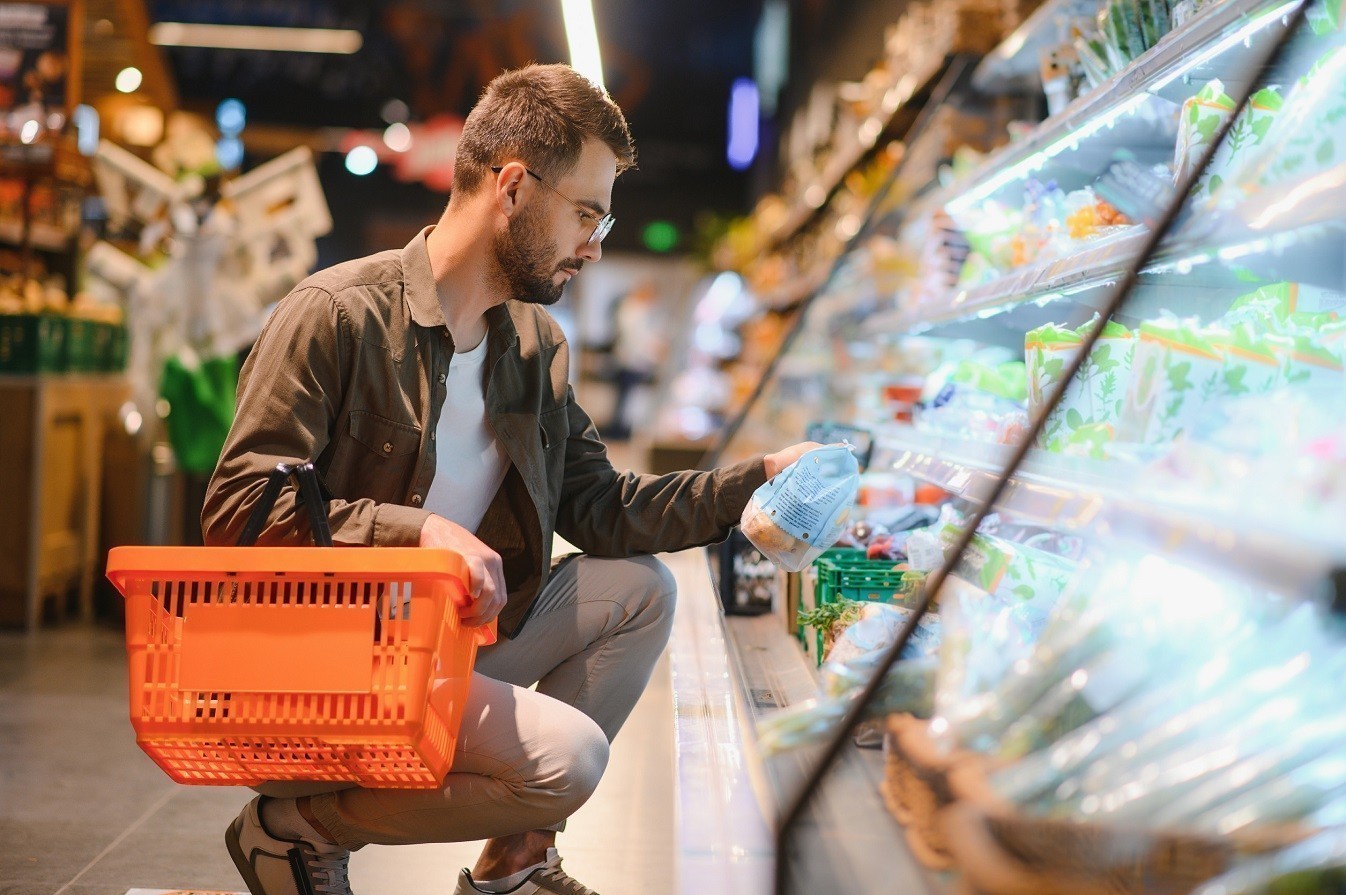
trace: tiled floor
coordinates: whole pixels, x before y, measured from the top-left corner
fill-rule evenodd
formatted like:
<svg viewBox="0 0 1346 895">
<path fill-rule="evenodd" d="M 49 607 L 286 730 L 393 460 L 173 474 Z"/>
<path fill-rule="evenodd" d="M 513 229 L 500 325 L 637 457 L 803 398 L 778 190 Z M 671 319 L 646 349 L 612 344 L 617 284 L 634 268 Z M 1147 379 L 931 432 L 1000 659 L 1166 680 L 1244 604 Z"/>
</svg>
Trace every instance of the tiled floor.
<svg viewBox="0 0 1346 895">
<path fill-rule="evenodd" d="M 136 746 L 126 713 L 126 669 L 121 633 L 107 629 L 59 629 L 30 636 L 0 632 L 0 895 L 123 895 L 130 888 L 244 889 L 223 847 L 222 830 L 250 795 L 239 788 L 183 787 L 169 781 Z M 672 707 L 668 668 L 665 661 L 614 746 L 608 773 L 593 799 L 573 819 L 559 841 L 568 872 L 599 891 L 670 895 L 674 892 Z M 451 892 L 457 869 L 475 860 L 476 843 L 403 847 L 368 847 L 352 857 L 352 885 L 359 895 L 401 895 Z"/>
</svg>

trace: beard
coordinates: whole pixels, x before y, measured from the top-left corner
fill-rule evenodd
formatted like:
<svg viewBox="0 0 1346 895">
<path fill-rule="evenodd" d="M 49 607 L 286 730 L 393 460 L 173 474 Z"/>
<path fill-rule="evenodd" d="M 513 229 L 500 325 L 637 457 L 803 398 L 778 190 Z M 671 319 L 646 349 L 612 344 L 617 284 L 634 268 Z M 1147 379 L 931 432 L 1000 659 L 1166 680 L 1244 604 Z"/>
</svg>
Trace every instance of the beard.
<svg viewBox="0 0 1346 895">
<path fill-rule="evenodd" d="M 510 297 L 521 302 L 547 306 L 555 304 L 561 298 L 566 280 L 558 284 L 553 280 L 556 273 L 567 268 L 578 272 L 584 263 L 582 259 L 572 258 L 553 264 L 548 260 L 555 256 L 555 246 L 547 241 L 537 220 L 539 215 L 531 209 L 525 209 L 524 213 L 511 219 L 505 231 L 495 236 L 494 251 L 499 271 Z"/>
</svg>

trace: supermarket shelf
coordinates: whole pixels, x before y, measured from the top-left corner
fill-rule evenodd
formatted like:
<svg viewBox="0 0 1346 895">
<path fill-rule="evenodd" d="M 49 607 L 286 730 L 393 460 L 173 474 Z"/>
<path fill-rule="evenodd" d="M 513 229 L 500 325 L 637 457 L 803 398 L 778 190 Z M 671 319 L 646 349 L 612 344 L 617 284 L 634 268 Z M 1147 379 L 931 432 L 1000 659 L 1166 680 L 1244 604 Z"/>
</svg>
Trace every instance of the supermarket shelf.
<svg viewBox="0 0 1346 895">
<path fill-rule="evenodd" d="M 73 237 L 58 227 L 48 224 L 35 222 L 31 225 L 30 242 L 32 248 L 54 252 L 59 252 L 67 250 Z M 11 218 L 0 218 L 0 242 L 16 246 L 21 244 L 23 232 L 22 221 Z"/>
<path fill-rule="evenodd" d="M 867 327 L 890 334 L 920 334 L 936 331 L 943 336 L 980 339 L 989 343 L 1021 348 L 1023 332 L 1047 322 L 1070 323 L 1076 316 L 1073 326 L 1085 322 L 1097 308 L 1096 296 L 1087 296 L 1088 291 L 1111 284 L 1136 262 L 1149 233 L 1137 225 L 1091 242 L 1076 254 L 1018 270 L 990 283 L 956 292 L 937 305 L 926 303 L 917 308 L 883 312 L 868 319 Z M 1046 308 L 1067 297 L 1082 306 L 1071 312 Z"/>
<path fill-rule="evenodd" d="M 1047 0 L 979 64 L 973 75 L 972 85 L 984 93 L 998 95 L 1040 89 L 1039 58 L 1041 51 L 1070 40 L 1070 24 L 1076 21 L 1094 19 L 1098 6 L 1097 0 Z"/>
<path fill-rule="evenodd" d="M 898 113 L 941 75 L 949 57 L 941 55 L 937 63 L 927 69 L 909 72 L 901 77 L 885 94 L 882 115 L 869 117 L 851 134 L 853 141 L 838 147 L 822 170 L 799 194 L 800 199 L 785 220 L 769 235 L 764 251 L 773 252 L 815 220 L 842 184 L 847 174 L 861 164 L 877 146 L 881 137 L 888 132 Z"/>
<path fill-rule="evenodd" d="M 779 287 L 764 293 L 758 298 L 760 306 L 771 310 L 782 311 L 789 310 L 807 299 L 820 289 L 825 283 L 833 261 L 829 258 L 812 272 L 804 274 Z"/>
<path fill-rule="evenodd" d="M 710 578 L 704 549 L 662 556 L 678 583 L 679 595 L 670 645 L 677 744 L 677 816 L 679 892 L 709 895 L 769 891 L 774 853 L 774 824 L 786 796 L 794 791 L 817 761 L 817 749 L 800 750 L 764 760 L 756 749 L 754 726 L 760 714 L 816 695 L 816 674 L 778 615 L 725 618 Z M 881 803 L 879 786 L 884 774 L 881 752 L 848 748 L 828 779 L 798 831 L 800 847 L 791 856 L 792 891 L 878 892 L 899 888 L 914 895 L 944 895 L 948 887 L 917 864 L 906 849 L 902 831 Z"/>
<path fill-rule="evenodd" d="M 975 173 L 938 196 L 944 205 L 968 206 L 992 197 L 1029 176 L 1054 180 L 1066 191 L 1088 185 L 1106 169 L 1116 148 L 1126 147 L 1140 163 L 1168 161 L 1176 138 L 1176 107 L 1210 77 L 1220 77 L 1232 91 L 1255 75 L 1251 61 L 1275 38 L 1301 0 L 1228 0 L 1170 33 L 1131 65 L 1041 124 L 1031 135 L 988 156 Z"/>
<path fill-rule="evenodd" d="M 1203 283 L 1237 288 L 1241 282 L 1234 267 L 1252 270 L 1269 280 L 1286 279 L 1339 289 L 1342 282 L 1341 260 L 1346 229 L 1340 210 L 1346 207 L 1346 165 L 1341 165 L 1277 189 L 1257 193 L 1222 214 L 1194 214 L 1184 227 L 1162 245 L 1145 273 L 1178 272 L 1188 277 L 1197 266 L 1204 266 L 1199 276 Z"/>
<path fill-rule="evenodd" d="M 1134 226 L 1089 243 L 1075 254 L 1022 269 L 990 283 L 956 292 L 943 309 L 906 318 L 901 330 L 913 332 L 935 328 L 943 324 L 971 317 L 986 316 L 1006 311 L 1021 303 L 1031 301 L 1044 302 L 1075 292 L 1112 282 L 1138 260 L 1148 235 L 1144 227 Z"/>
<path fill-rule="evenodd" d="M 1035 452 L 1008 484 L 996 507 L 1025 523 L 1076 534 L 1088 530 L 1104 538 L 1125 537 L 1162 546 L 1165 551 L 1211 565 L 1238 568 L 1291 591 L 1310 591 L 1333 566 L 1346 561 L 1346 542 L 1323 529 L 1292 530 L 1283 519 L 1255 519 L 1211 507 L 1208 495 L 1185 502 L 1182 496 L 1145 487 L 1139 466 Z M 975 503 L 984 503 L 1012 454 L 1013 448 L 927 434 L 911 427 L 895 427 L 880 434 L 870 468 L 904 472 Z"/>
</svg>

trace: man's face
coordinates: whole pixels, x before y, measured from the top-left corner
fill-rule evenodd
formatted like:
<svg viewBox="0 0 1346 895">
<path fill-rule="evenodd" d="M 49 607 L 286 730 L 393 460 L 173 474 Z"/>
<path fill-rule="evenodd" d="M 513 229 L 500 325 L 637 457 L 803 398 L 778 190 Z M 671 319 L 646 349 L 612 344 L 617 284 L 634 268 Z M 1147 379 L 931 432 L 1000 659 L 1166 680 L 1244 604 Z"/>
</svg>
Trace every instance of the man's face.
<svg viewBox="0 0 1346 895">
<path fill-rule="evenodd" d="M 599 141 L 587 141 L 574 168 L 550 188 L 530 177 L 525 178 L 526 198 L 503 230 L 497 233 L 494 242 L 495 256 L 510 297 L 524 302 L 551 305 L 559 300 L 566 284 L 587 262 L 601 259 L 601 245 L 588 242 L 597 220 L 607 213 L 616 172 L 616 160 L 611 151 Z"/>
</svg>

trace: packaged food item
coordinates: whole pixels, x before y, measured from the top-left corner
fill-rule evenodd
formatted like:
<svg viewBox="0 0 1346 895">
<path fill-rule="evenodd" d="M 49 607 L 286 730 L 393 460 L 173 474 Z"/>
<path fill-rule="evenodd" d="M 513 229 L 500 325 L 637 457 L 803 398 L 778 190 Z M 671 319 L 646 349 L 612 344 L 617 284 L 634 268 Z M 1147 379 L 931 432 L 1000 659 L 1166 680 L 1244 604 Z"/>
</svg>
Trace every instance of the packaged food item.
<svg viewBox="0 0 1346 895">
<path fill-rule="evenodd" d="M 1346 309 L 1346 295 L 1336 291 L 1308 284 L 1282 282 L 1264 286 L 1235 300 L 1220 322 L 1231 325 L 1249 322 L 1269 331 L 1280 332 L 1290 325 L 1316 328 L 1332 321 L 1337 314 Z"/>
<path fill-rule="evenodd" d="M 1016 610 L 1035 632 L 1040 630 L 1052 608 L 1075 572 L 1075 565 L 1072 561 L 1036 548 L 979 532 L 975 534 L 952 572 L 986 592 L 997 596 Z M 957 535 L 957 529 L 950 527 L 943 535 L 947 548 Z"/>
<path fill-rule="evenodd" d="M 1270 392 L 1282 383 L 1282 362 L 1268 337 L 1249 323 L 1237 325 L 1226 331 L 1212 331 L 1211 342 L 1223 357 L 1223 370 L 1217 383 L 1216 396 L 1220 398 L 1233 398 Z"/>
<path fill-rule="evenodd" d="M 1346 162 L 1346 93 L 1340 87 L 1346 77 L 1346 47 L 1335 47 L 1320 58 L 1305 76 L 1298 81 L 1260 143 L 1256 155 L 1237 175 L 1241 190 L 1245 194 L 1287 185 Z"/>
<path fill-rule="evenodd" d="M 1309 24 L 1314 33 L 1320 36 L 1326 36 L 1341 31 L 1343 22 L 1346 21 L 1346 4 L 1341 0 L 1323 0 L 1323 2 L 1315 2 L 1310 4 L 1306 12 L 1306 17 Z"/>
<path fill-rule="evenodd" d="M 856 497 L 860 476 L 858 463 L 847 445 L 828 445 L 808 451 L 799 460 L 758 488 L 743 511 L 741 525 L 744 534 L 769 559 L 779 567 L 792 572 L 800 572 L 836 542 L 844 528 Z"/>
<path fill-rule="evenodd" d="M 1286 335 L 1268 335 L 1266 340 L 1285 365 L 1285 382 L 1291 386 L 1330 389 L 1339 389 L 1343 383 L 1343 362 L 1337 353 L 1322 343 L 1317 333 L 1309 332 L 1297 332 Z"/>
<path fill-rule="evenodd" d="M 1010 428 L 1022 418 L 1027 384 L 1024 364 L 1014 361 L 994 365 L 976 360 L 963 360 L 947 372 L 940 370 L 932 374 L 927 383 L 927 392 L 934 388 L 934 393 L 925 397 L 916 412 L 914 422 L 920 428 L 972 440 L 1005 443 Z"/>
<path fill-rule="evenodd" d="M 1169 444 L 1190 422 L 1216 392 L 1224 367 L 1224 358 L 1195 320 L 1185 320 L 1167 314 L 1141 324 L 1132 364 L 1132 372 L 1117 430 L 1117 439 L 1151 445 Z"/>
<path fill-rule="evenodd" d="M 1114 321 L 1108 321 L 1075 379 L 1066 385 L 1066 391 L 1047 419 L 1039 445 L 1053 451 L 1101 456 L 1118 423 L 1131 372 L 1135 338 L 1130 330 Z M 1100 325 L 1096 319 L 1073 331 L 1053 324 L 1030 331 L 1026 336 L 1025 349 L 1028 366 L 1031 371 L 1030 414 L 1045 404 L 1063 378 L 1067 364 L 1091 328 Z"/>
<path fill-rule="evenodd" d="M 1236 103 L 1224 90 L 1223 82 L 1218 79 L 1214 79 L 1202 87 L 1195 95 L 1184 101 L 1180 112 L 1178 138 L 1175 146 L 1174 165 L 1174 183 L 1180 182 L 1191 174 L 1205 151 L 1213 142 L 1218 131 L 1234 114 Z"/>
<path fill-rule="evenodd" d="M 829 738 L 860 692 L 876 672 L 884 650 L 874 650 L 844 663 L 826 662 L 820 669 L 822 695 L 764 716 L 757 724 L 758 748 L 768 757 L 793 749 L 820 744 Z M 908 713 L 921 718 L 928 718 L 933 710 L 933 695 L 937 661 L 934 657 L 898 661 L 891 669 L 875 698 L 866 709 L 864 719 L 881 718 L 893 712 Z"/>
<path fill-rule="evenodd" d="M 1277 87 L 1265 87 L 1254 93 L 1235 119 L 1215 151 L 1208 166 L 1193 186 L 1189 195 L 1193 201 L 1210 197 L 1227 181 L 1236 177 L 1240 168 L 1255 156 L 1257 148 L 1268 135 L 1274 119 L 1282 108 L 1283 99 Z M 1194 97 L 1184 103 L 1175 155 L 1175 183 L 1191 173 L 1223 124 L 1233 114 L 1236 104 L 1223 90 L 1223 83 L 1217 79 L 1210 82 Z"/>
<path fill-rule="evenodd" d="M 1027 402 L 1030 415 L 1039 414 L 1055 388 L 1063 381 L 1066 367 L 1070 360 L 1080 348 L 1082 340 L 1077 331 L 1059 324 L 1048 324 L 1027 332 L 1025 336 L 1025 361 L 1027 380 Z"/>
</svg>

